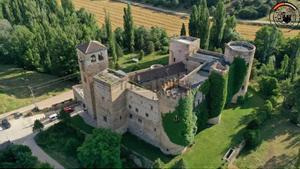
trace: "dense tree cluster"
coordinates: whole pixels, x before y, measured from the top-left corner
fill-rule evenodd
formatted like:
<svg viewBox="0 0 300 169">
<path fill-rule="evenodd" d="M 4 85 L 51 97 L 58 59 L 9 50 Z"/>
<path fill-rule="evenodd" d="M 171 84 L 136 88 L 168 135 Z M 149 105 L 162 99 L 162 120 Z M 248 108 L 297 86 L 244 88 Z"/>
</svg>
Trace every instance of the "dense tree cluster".
<svg viewBox="0 0 300 169">
<path fill-rule="evenodd" d="M 100 32 L 95 20 L 94 17 L 83 9 L 76 11 L 70 0 L 61 0 L 61 6 L 57 5 L 57 1 L 49 0 L 42 1 L 38 0 L 17 0 L 13 1 L 4 1 L 1 5 L 4 18 L 9 21 L 0 20 L 2 29 L 0 31 L 0 60 L 5 63 L 16 64 L 27 69 L 34 69 L 42 72 L 46 72 L 59 75 L 64 75 L 77 71 L 77 60 L 75 48 L 76 45 L 91 39 L 99 39 Z"/>
<path fill-rule="evenodd" d="M 263 17 L 264 17 L 269 14 L 270 10 L 276 3 L 276 1 L 280 2 L 278 1 L 280 0 L 268 0 L 264 1 L 260 0 L 244 0 L 240 1 L 235 1 L 232 3 L 231 4 L 229 13 L 237 15 L 240 19 L 257 19 Z"/>
<path fill-rule="evenodd" d="M 235 30 L 236 25 L 236 21 L 234 16 L 231 17 L 226 14 L 223 0 L 219 0 L 217 4 L 217 11 L 209 13 L 206 0 L 199 0 L 201 1 L 192 7 L 192 12 L 190 16 L 189 25 L 189 35 L 191 36 L 200 38 L 201 42 L 200 46 L 205 49 L 216 50 L 224 47 L 223 44 L 229 42 L 229 41 L 238 39 L 239 37 L 238 33 Z M 214 16 L 213 17 L 213 21 L 210 20 L 210 15 Z"/>
<path fill-rule="evenodd" d="M 194 112 L 193 111 L 193 100 L 194 95 L 190 92 L 185 98 L 181 98 L 179 101 L 178 105 L 176 106 L 175 111 L 164 115 L 163 119 L 163 123 L 164 129 L 168 136 L 171 141 L 176 144 L 184 146 L 187 146 L 193 143 L 195 134 L 197 130 L 196 121 L 197 123 L 197 118 Z M 173 129 L 176 128 L 176 130 Z"/>
<path fill-rule="evenodd" d="M 161 50 L 168 51 L 168 38 L 166 33 L 162 28 L 154 27 L 148 30 L 143 27 L 135 27 L 132 18 L 130 5 L 124 9 L 124 28 L 118 28 L 114 31 L 111 24 L 109 13 L 106 13 L 105 22 L 101 30 L 97 25 L 95 18 L 83 9 L 75 10 L 71 0 L 61 0 L 61 6 L 57 4 L 57 1 L 49 0 L 44 1 L 34 0 L 22 0 L 10 1 L 6 0 L 0 3 L 3 16 L 6 20 L 0 20 L 0 59 L 2 63 L 15 64 L 26 69 L 35 70 L 62 76 L 68 74 L 78 71 L 77 59 L 75 45 L 92 40 L 98 40 L 108 46 L 109 50 L 109 55 L 115 65 L 118 59 L 123 56 L 124 50 L 130 52 L 143 50 L 147 55 L 154 51 Z"/>
<path fill-rule="evenodd" d="M 37 157 L 33 156 L 31 151 L 29 148 L 29 147 L 22 145 L 8 145 L 5 149 L 1 150 L 0 155 L 0 168 L 36 168 L 51 169 L 52 167 L 47 163 L 42 163 L 38 161 Z"/>
<path fill-rule="evenodd" d="M 83 167 L 88 168 L 121 168 L 122 164 L 120 157 L 121 140 L 121 136 L 106 129 L 95 129 L 91 135 L 87 136 L 86 140 L 84 142 L 81 147 L 78 148 L 78 157 Z"/>
</svg>

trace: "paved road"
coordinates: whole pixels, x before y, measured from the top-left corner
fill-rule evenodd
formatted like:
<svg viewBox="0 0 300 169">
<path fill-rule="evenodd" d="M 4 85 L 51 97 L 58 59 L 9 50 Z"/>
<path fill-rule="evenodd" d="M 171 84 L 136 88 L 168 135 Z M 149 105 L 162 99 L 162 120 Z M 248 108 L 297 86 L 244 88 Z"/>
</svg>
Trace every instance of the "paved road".
<svg viewBox="0 0 300 169">
<path fill-rule="evenodd" d="M 36 104 L 39 109 L 43 109 L 49 107 L 50 107 L 54 104 L 60 103 L 67 100 L 75 98 L 74 97 L 73 92 L 74 91 L 70 90 L 66 92 L 65 92 L 53 97 L 47 99 L 36 103 Z M 28 106 L 20 108 L 16 110 L 11 111 L 0 115 L 0 119 L 4 118 L 16 112 L 21 112 L 19 113 L 27 112 L 31 110 L 36 106 L 34 105 L 33 104 Z"/>
<path fill-rule="evenodd" d="M 63 169 L 64 167 L 47 154 L 37 145 L 34 139 L 34 138 L 36 134 L 37 133 L 33 133 L 19 140 L 14 141 L 14 143 L 19 144 L 25 145 L 28 146 L 31 150 L 34 156 L 38 157 L 39 161 L 44 162 L 46 162 L 50 164 L 50 165 L 56 169 Z"/>
</svg>

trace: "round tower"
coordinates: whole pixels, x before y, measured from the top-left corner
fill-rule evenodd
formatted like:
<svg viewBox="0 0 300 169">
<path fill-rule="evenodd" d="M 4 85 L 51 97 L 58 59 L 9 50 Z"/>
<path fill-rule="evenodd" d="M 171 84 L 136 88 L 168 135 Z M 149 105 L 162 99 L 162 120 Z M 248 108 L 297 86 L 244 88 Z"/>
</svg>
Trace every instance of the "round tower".
<svg viewBox="0 0 300 169">
<path fill-rule="evenodd" d="M 238 97 L 240 96 L 244 96 L 247 92 L 248 87 L 250 78 L 253 61 L 256 49 L 256 47 L 252 44 L 248 42 L 244 41 L 231 41 L 225 45 L 225 50 L 224 57 L 225 61 L 231 64 L 234 60 L 234 58 L 239 57 L 243 58 L 246 62 L 248 65 L 248 70 L 243 84 L 239 92 L 233 97 L 232 102 L 235 103 L 236 103 Z"/>
</svg>

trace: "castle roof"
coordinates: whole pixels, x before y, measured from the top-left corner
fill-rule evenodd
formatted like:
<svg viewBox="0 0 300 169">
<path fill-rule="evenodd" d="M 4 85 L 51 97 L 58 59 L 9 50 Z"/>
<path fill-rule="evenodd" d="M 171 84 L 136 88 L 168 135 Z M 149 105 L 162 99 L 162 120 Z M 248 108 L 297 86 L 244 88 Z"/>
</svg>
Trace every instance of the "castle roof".
<svg viewBox="0 0 300 169">
<path fill-rule="evenodd" d="M 77 46 L 77 49 L 81 51 L 82 53 L 87 54 L 93 53 L 101 50 L 107 49 L 104 45 L 97 41 L 89 41 L 91 42 L 84 43 L 80 45 Z"/>
<path fill-rule="evenodd" d="M 154 69 L 145 71 L 144 72 L 140 72 L 135 75 L 135 81 L 138 81 L 136 82 L 141 83 L 151 81 L 157 79 L 174 75 L 184 72 L 186 72 L 185 64 L 181 62 L 180 62 L 178 63 L 177 63 L 170 65 Z"/>
</svg>

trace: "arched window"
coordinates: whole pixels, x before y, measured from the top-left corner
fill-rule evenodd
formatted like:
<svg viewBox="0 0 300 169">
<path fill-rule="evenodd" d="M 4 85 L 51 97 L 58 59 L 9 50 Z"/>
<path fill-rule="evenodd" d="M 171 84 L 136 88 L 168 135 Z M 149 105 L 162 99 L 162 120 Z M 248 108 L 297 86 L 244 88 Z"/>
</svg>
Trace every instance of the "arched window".
<svg viewBox="0 0 300 169">
<path fill-rule="evenodd" d="M 98 60 L 100 61 L 104 60 L 104 56 L 103 58 L 102 54 L 98 54 Z"/>
<path fill-rule="evenodd" d="M 97 56 L 93 55 L 91 57 L 91 62 L 96 62 L 96 57 Z"/>
</svg>

